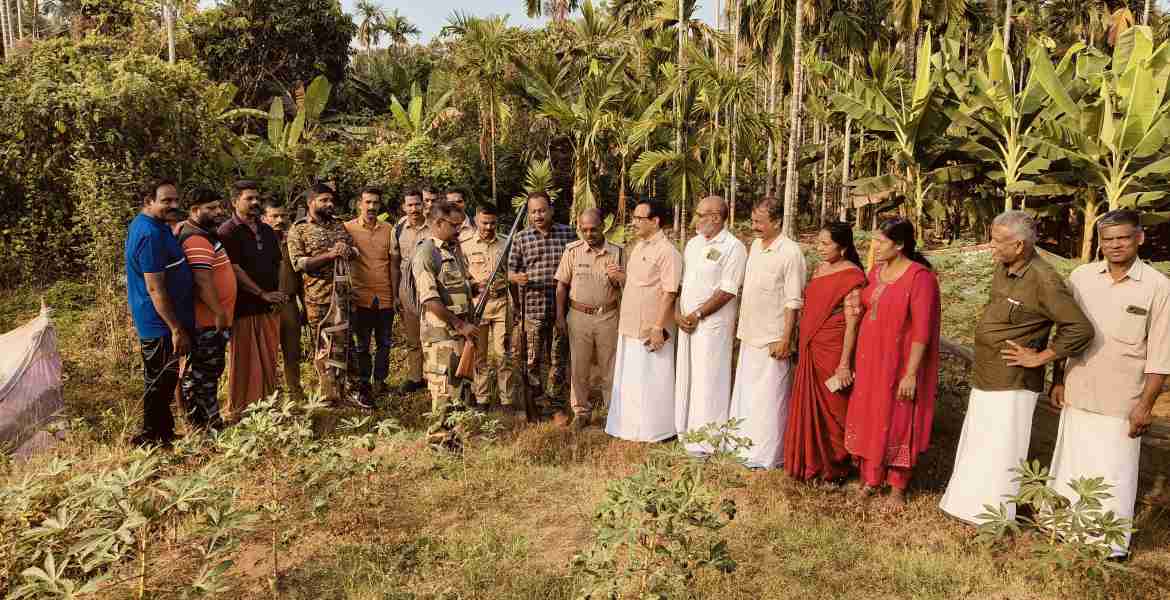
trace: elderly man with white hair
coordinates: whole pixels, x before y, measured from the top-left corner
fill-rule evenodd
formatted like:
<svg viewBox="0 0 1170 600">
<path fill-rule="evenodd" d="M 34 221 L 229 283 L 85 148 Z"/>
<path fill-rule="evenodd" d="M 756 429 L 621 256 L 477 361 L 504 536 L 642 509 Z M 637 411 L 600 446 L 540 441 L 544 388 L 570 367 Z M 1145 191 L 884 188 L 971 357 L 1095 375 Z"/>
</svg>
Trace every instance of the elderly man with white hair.
<svg viewBox="0 0 1170 600">
<path fill-rule="evenodd" d="M 1005 496 L 1014 496 L 1020 487 L 1011 470 L 1026 457 L 1029 446 L 1033 413 L 1038 395 L 1043 389 L 1046 364 L 1079 355 L 1088 348 L 1094 337 L 1093 327 L 1059 274 L 1035 251 L 1035 233 L 1033 217 L 1022 211 L 1006 211 L 993 220 L 991 239 L 993 257 L 997 262 L 989 299 L 975 333 L 975 360 L 970 398 L 959 442 L 954 469 L 940 506 L 946 513 L 968 523 L 978 525 L 985 506 L 1005 503 Z M 1006 505 L 1009 517 L 1014 517 L 1015 505 Z"/>
<path fill-rule="evenodd" d="M 697 235 L 688 241 L 683 256 L 683 278 L 676 316 L 679 329 L 675 386 L 676 427 L 679 434 L 726 421 L 728 417 L 732 379 L 732 353 L 739 294 L 744 278 L 747 253 L 745 245 L 724 227 L 728 217 L 728 204 L 719 196 L 708 196 L 700 201 L 695 214 Z M 687 444 L 687 451 L 695 455 L 710 454 L 713 449 L 701 444 Z"/>
</svg>

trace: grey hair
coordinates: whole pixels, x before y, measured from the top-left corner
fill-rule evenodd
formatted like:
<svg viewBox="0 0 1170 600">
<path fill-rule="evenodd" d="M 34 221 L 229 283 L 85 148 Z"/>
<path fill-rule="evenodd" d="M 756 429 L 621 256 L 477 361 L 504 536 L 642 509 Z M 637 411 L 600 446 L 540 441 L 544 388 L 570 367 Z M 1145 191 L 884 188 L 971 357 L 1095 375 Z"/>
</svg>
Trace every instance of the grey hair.
<svg viewBox="0 0 1170 600">
<path fill-rule="evenodd" d="M 729 207 L 727 201 L 719 195 L 710 195 L 701 199 L 699 203 L 700 204 L 709 200 L 717 202 L 722 219 L 726 221 L 729 216 Z"/>
<path fill-rule="evenodd" d="M 1142 231 L 1141 219 L 1141 215 L 1138 211 L 1127 209 L 1116 209 L 1105 213 L 1098 218 L 1095 225 L 1098 231 L 1106 227 L 1125 225 L 1130 225 L 1134 227 L 1136 231 Z"/>
<path fill-rule="evenodd" d="M 993 226 L 1000 226 L 1008 228 L 1012 230 L 1016 240 L 1032 243 L 1036 241 L 1035 219 L 1029 213 L 1019 210 L 1008 210 L 996 216 L 993 221 Z"/>
</svg>

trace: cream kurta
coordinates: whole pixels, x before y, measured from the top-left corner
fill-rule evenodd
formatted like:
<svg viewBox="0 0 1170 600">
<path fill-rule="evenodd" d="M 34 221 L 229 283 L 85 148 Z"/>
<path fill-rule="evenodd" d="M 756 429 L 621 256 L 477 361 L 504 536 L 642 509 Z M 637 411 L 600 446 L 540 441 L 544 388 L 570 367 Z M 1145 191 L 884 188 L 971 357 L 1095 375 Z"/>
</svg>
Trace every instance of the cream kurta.
<svg viewBox="0 0 1170 600">
<path fill-rule="evenodd" d="M 734 298 L 712 314 L 704 317 L 692 334 L 679 330 L 675 379 L 676 428 L 680 433 L 699 429 L 708 424 L 725 422 L 728 418 L 732 378 L 732 334 L 738 309 L 738 298 Z M 746 246 L 725 229 L 709 240 L 700 234 L 691 239 L 685 247 L 683 280 L 679 301 L 679 314 L 687 315 L 698 309 L 719 290 L 737 296 L 743 281 L 746 258 Z M 688 444 L 686 450 L 696 454 L 709 453 L 713 450 L 705 445 Z"/>
</svg>

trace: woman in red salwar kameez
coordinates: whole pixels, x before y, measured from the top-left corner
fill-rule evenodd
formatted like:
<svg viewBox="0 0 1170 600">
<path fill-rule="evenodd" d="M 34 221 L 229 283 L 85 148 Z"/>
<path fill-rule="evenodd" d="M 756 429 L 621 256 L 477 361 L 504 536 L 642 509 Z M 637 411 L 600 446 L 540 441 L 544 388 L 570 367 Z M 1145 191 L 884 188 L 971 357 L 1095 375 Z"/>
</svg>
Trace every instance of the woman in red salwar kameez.
<svg viewBox="0 0 1170 600">
<path fill-rule="evenodd" d="M 817 250 L 823 260 L 806 287 L 799 327 L 799 353 L 790 400 L 790 411 L 784 438 L 784 469 L 797 480 L 807 480 L 818 477 L 829 482 L 844 478 L 848 471 L 848 455 L 844 443 L 845 422 L 848 403 L 848 388 L 853 381 L 852 360 L 857 331 L 857 314 L 858 290 L 867 282 L 854 244 L 852 229 L 846 223 L 831 223 L 822 228 L 817 237 Z M 832 392 L 825 383 L 833 378 L 840 388 Z"/>
<path fill-rule="evenodd" d="M 856 360 L 856 375 L 847 415 L 845 442 L 846 448 L 860 468 L 864 494 L 868 496 L 887 484 L 891 487 L 890 505 L 897 509 L 905 504 L 905 491 L 919 457 L 929 446 L 938 382 L 940 311 L 939 282 L 929 263 L 915 248 L 914 227 L 905 219 L 893 219 L 883 224 L 874 237 L 876 263 L 869 276 L 869 283 L 861 294 L 861 319 Z"/>
</svg>

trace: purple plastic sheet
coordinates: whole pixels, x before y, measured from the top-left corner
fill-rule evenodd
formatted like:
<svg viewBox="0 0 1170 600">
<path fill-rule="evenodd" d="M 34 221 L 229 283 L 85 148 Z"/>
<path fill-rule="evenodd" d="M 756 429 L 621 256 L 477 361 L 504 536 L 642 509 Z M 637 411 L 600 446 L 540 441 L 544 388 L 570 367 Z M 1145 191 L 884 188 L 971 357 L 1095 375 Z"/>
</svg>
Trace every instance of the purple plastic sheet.
<svg viewBox="0 0 1170 600">
<path fill-rule="evenodd" d="M 62 363 L 57 348 L 55 330 L 49 317 L 49 310 L 43 307 L 39 316 L 19 328 L 0 336 L 0 451 L 9 452 L 20 449 L 64 407 L 62 392 Z"/>
</svg>

